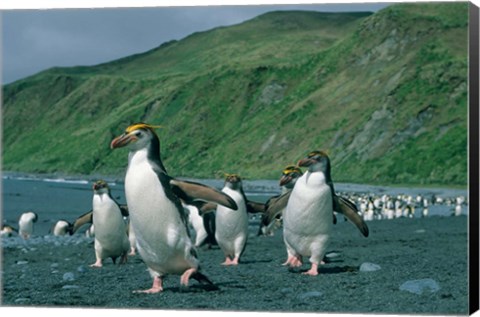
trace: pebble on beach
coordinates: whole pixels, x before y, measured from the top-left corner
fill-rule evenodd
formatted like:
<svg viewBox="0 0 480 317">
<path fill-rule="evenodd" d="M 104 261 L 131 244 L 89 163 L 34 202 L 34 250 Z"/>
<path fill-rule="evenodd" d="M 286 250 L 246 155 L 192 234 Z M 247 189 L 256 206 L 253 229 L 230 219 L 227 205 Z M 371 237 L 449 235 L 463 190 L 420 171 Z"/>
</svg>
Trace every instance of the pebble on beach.
<svg viewBox="0 0 480 317">
<path fill-rule="evenodd" d="M 411 280 L 404 282 L 399 288 L 401 291 L 405 291 L 419 295 L 420 295 L 426 292 L 434 293 L 440 290 L 440 287 L 438 283 L 434 280 L 430 278 L 426 278 L 428 279 Z"/>
<path fill-rule="evenodd" d="M 377 271 L 381 269 L 380 265 L 372 263 L 366 262 L 365 262 L 361 264 L 359 270 L 361 272 L 370 272 Z"/>
</svg>

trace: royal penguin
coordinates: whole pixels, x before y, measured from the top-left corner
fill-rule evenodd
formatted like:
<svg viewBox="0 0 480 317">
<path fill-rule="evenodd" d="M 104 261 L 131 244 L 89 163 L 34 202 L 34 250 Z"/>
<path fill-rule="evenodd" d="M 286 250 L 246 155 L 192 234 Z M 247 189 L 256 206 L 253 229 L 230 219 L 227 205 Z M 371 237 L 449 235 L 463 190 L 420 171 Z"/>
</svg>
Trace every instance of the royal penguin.
<svg viewBox="0 0 480 317">
<path fill-rule="evenodd" d="M 1 226 L 0 235 L 0 236 L 5 237 L 11 237 L 17 234 L 18 234 L 18 230 L 13 227 L 9 225 L 4 224 Z"/>
<path fill-rule="evenodd" d="M 115 264 L 117 257 L 121 257 L 120 264 L 127 262 L 127 254 L 130 249 L 130 243 L 128 239 L 126 225 L 124 221 L 122 213 L 119 206 L 111 196 L 108 184 L 103 180 L 98 180 L 93 185 L 93 189 L 94 193 L 92 202 L 93 218 L 93 224 L 95 227 L 95 234 L 94 245 L 96 261 L 90 267 L 102 267 L 104 259 L 111 258 Z"/>
<path fill-rule="evenodd" d="M 189 233 L 187 219 L 181 203 L 181 199 L 187 203 L 197 200 L 212 201 L 233 209 L 237 208 L 235 202 L 228 196 L 216 189 L 195 182 L 183 181 L 169 176 L 161 160 L 160 153 L 160 141 L 154 130 L 157 127 L 143 123 L 136 123 L 127 127 L 124 133 L 113 139 L 110 145 L 112 149 L 128 147 L 129 151 L 127 171 L 125 177 L 125 191 L 132 227 L 136 237 L 138 253 L 146 264 L 153 279 L 152 287 L 146 290 L 135 291 L 145 293 L 157 293 L 163 291 L 163 279 L 168 274 L 181 275 L 180 282 L 183 287 L 187 287 L 191 277 L 212 289 L 218 289 L 201 271 L 197 254 Z"/>
<path fill-rule="evenodd" d="M 73 227 L 73 225 L 67 221 L 65 220 L 59 220 L 51 227 L 50 232 L 52 234 L 55 236 L 63 236 L 70 233 Z"/>
<path fill-rule="evenodd" d="M 283 170 L 279 185 L 282 186 L 282 195 L 271 197 L 266 203 L 265 212 L 262 217 L 258 235 L 264 234 L 268 234 L 270 228 L 275 225 L 279 227 L 281 224 L 282 215 L 285 209 L 292 190 L 296 182 L 303 174 L 302 170 L 297 165 L 289 165 Z M 332 192 L 333 208 L 334 212 L 340 213 L 356 226 L 363 236 L 368 237 L 369 233 L 368 227 L 362 218 L 354 202 L 342 196 L 337 195 L 335 192 Z M 336 218 L 334 213 L 333 218 L 333 223 L 336 224 Z"/>
<path fill-rule="evenodd" d="M 238 265 L 241 256 L 245 249 L 248 236 L 248 216 L 246 202 L 247 200 L 243 190 L 242 180 L 240 176 L 236 174 L 227 174 L 225 180 L 224 186 L 222 191 L 233 199 L 238 207 L 238 211 L 227 207 L 219 205 L 216 211 L 215 225 L 216 229 L 215 236 L 217 242 L 224 254 L 225 260 L 221 265 Z"/>
<path fill-rule="evenodd" d="M 280 195 L 269 198 L 265 204 L 265 213 L 262 215 L 258 235 L 273 235 L 275 229 L 281 226 L 281 218 L 289 196 L 288 194 L 294 186 L 297 180 L 303 173 L 299 167 L 295 165 L 289 165 L 283 169 L 279 184 L 282 189 Z"/>
<path fill-rule="evenodd" d="M 298 179 L 290 195 L 284 214 L 284 222 L 283 231 L 284 241 L 287 249 L 288 257 L 286 264 L 292 267 L 298 267 L 302 265 L 302 256 L 310 256 L 311 267 L 305 274 L 314 276 L 318 274 L 318 268 L 322 261 L 329 243 L 333 225 L 333 196 L 334 190 L 330 172 L 331 169 L 328 155 L 322 151 L 313 151 L 306 157 L 298 162 L 299 167 L 308 167 L 306 172 Z"/>
<path fill-rule="evenodd" d="M 90 226 L 86 229 L 85 234 L 87 237 L 94 237 L 93 213 L 93 209 L 77 217 L 71 226 L 69 233 L 71 235 L 75 234 L 77 231 L 85 225 L 89 225 Z M 128 206 L 124 204 L 118 204 L 119 207 L 122 215 L 124 219 L 128 218 Z"/>
<path fill-rule="evenodd" d="M 19 224 L 19 233 L 22 238 L 27 239 L 31 237 L 34 231 L 34 225 L 37 221 L 38 220 L 38 216 L 35 212 L 31 211 L 29 211 L 24 213 L 20 216 L 18 224 Z"/>
</svg>

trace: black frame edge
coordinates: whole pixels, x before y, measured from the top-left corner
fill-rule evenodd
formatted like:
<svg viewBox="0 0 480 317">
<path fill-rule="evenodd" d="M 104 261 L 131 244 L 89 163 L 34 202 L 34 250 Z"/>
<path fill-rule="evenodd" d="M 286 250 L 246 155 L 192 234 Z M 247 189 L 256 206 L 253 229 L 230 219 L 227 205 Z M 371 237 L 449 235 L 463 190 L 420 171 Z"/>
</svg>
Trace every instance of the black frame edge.
<svg viewBox="0 0 480 317">
<path fill-rule="evenodd" d="M 474 3 L 470 2 L 469 13 L 469 207 L 469 288 L 469 313 L 472 314 L 479 310 L 479 226 L 479 86 L 479 8 Z"/>
</svg>

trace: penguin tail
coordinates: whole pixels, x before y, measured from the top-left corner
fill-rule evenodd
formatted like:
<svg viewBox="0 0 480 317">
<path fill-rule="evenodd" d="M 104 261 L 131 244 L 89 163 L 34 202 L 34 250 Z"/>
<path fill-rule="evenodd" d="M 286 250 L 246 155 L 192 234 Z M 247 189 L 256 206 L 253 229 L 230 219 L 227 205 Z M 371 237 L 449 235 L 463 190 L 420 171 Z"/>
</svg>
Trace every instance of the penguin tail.
<svg viewBox="0 0 480 317">
<path fill-rule="evenodd" d="M 197 280 L 200 284 L 204 285 L 207 290 L 211 291 L 215 290 L 219 290 L 219 287 L 214 284 L 207 276 L 202 273 L 198 271 L 196 271 L 190 276 L 194 279 Z"/>
</svg>

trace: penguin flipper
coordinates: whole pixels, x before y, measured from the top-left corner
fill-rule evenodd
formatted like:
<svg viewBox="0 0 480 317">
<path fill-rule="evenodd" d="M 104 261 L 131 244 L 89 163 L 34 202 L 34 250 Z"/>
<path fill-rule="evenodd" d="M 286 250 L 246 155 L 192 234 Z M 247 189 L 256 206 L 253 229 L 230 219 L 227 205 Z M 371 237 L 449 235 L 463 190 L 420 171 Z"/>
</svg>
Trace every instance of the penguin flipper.
<svg viewBox="0 0 480 317">
<path fill-rule="evenodd" d="M 72 235 L 81 227 L 85 224 L 89 223 L 93 223 L 93 211 L 90 211 L 80 216 L 74 221 L 73 225 L 70 230 L 70 235 Z"/>
<path fill-rule="evenodd" d="M 358 213 L 358 209 L 356 207 L 352 202 L 345 198 L 335 195 L 333 197 L 333 207 L 335 212 L 341 213 L 349 219 L 360 231 L 365 237 L 368 237 L 369 233 L 368 227 Z"/>
<path fill-rule="evenodd" d="M 203 202 L 201 200 L 197 206 L 199 210 L 199 214 L 202 216 L 208 213 L 214 212 L 217 208 L 218 205 L 216 203 L 210 202 Z"/>
<path fill-rule="evenodd" d="M 246 200 L 247 212 L 250 213 L 264 213 L 266 209 L 266 205 L 262 203 Z"/>
<path fill-rule="evenodd" d="M 169 182 L 172 190 L 176 196 L 188 203 L 197 200 L 203 200 L 216 203 L 237 211 L 238 207 L 234 200 L 229 196 L 222 192 L 214 188 L 198 183 L 187 181 L 183 181 L 176 179 L 172 178 Z"/>
<path fill-rule="evenodd" d="M 265 225 L 267 225 L 273 221 L 286 207 L 291 193 L 291 191 L 289 191 L 279 196 L 275 196 L 270 198 L 267 202 L 265 208 L 265 213 L 266 217 L 263 221 Z"/>
</svg>

